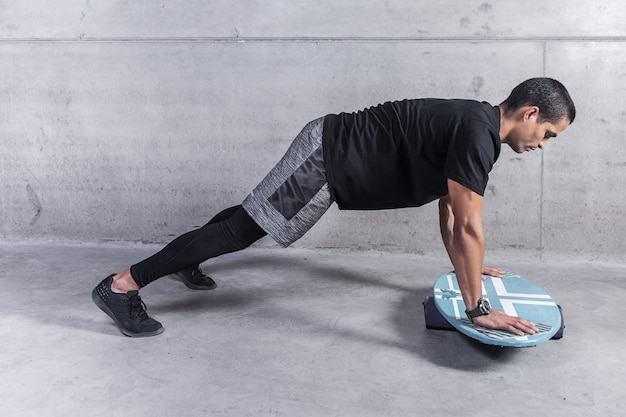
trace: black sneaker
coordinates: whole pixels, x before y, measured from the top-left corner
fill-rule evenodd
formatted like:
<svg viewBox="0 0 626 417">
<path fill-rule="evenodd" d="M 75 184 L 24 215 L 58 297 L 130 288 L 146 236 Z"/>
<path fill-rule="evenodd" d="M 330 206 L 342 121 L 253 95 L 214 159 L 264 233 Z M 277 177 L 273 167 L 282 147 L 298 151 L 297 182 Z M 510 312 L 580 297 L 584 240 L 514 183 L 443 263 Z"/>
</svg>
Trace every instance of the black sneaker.
<svg viewBox="0 0 626 417">
<path fill-rule="evenodd" d="M 110 275 L 92 290 L 92 298 L 95 304 L 103 311 L 110 316 L 123 334 L 130 337 L 144 337 L 157 335 L 165 331 L 161 323 L 149 317 L 146 311 L 146 307 L 139 296 L 137 291 L 130 291 L 127 293 L 115 293 L 111 290 L 111 286 L 114 275 Z"/>
<path fill-rule="evenodd" d="M 191 289 L 200 290 L 209 290 L 214 289 L 217 285 L 215 281 L 211 278 L 203 274 L 201 269 L 198 266 L 193 268 L 187 269 L 181 271 L 174 274 L 173 275 L 181 279 L 186 286 Z"/>
</svg>

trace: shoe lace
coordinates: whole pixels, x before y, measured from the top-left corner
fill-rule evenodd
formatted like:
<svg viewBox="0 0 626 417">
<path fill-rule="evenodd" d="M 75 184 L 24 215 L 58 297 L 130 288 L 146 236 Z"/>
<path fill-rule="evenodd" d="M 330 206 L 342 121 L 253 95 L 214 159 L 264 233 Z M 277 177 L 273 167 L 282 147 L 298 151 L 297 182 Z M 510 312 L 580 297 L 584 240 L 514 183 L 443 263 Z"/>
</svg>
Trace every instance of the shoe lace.
<svg viewBox="0 0 626 417">
<path fill-rule="evenodd" d="M 149 319 L 147 312 L 147 308 L 146 306 L 138 295 L 130 296 L 129 303 L 129 314 L 131 319 L 138 319 L 139 321 L 143 321 Z"/>
</svg>

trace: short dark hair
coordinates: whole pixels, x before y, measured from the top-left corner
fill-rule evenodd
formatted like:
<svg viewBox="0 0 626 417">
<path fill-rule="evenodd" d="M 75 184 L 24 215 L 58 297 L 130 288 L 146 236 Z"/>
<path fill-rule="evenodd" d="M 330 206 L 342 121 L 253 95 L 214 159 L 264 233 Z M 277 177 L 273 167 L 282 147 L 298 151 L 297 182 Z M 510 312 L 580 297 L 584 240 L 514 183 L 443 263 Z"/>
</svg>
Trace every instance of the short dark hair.
<svg viewBox="0 0 626 417">
<path fill-rule="evenodd" d="M 562 118 L 567 118 L 571 124 L 575 120 L 576 111 L 575 106 L 566 88 L 558 80 L 542 77 L 544 78 L 534 78 L 526 80 L 514 88 L 509 96 L 503 103 L 510 110 L 516 110 L 524 106 L 536 106 L 540 109 L 539 116 L 539 121 L 542 122 L 558 123 Z"/>
</svg>

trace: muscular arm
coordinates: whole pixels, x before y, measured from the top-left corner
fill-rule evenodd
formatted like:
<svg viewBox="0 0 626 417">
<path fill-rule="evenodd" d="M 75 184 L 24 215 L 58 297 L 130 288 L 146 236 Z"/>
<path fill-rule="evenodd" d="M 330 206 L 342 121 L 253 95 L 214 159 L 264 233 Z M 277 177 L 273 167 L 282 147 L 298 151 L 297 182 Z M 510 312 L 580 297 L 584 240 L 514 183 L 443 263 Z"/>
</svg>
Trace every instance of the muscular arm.
<svg viewBox="0 0 626 417">
<path fill-rule="evenodd" d="M 448 217 L 446 221 L 446 230 L 452 230 L 444 235 L 444 244 L 453 263 L 466 306 L 473 309 L 482 295 L 481 272 L 484 255 L 483 212 L 483 197 L 454 181 L 448 179 Z"/>
<path fill-rule="evenodd" d="M 452 180 L 448 180 L 448 187 L 449 195 L 440 200 L 440 223 L 442 236 L 444 243 L 455 269 L 457 278 L 465 304 L 471 309 L 475 307 L 482 295 L 481 272 L 483 261 L 485 244 L 483 230 L 483 197 Z M 520 335 L 536 332 L 536 327 L 526 320 L 516 317 L 509 316 L 499 311 L 493 310 L 491 314 L 475 318 L 474 322 L 479 325 L 490 328 L 507 330 Z"/>
<path fill-rule="evenodd" d="M 440 230 L 443 242 L 451 262 L 454 264 L 453 257 L 453 238 L 454 216 L 452 209 L 450 197 L 449 195 L 442 197 L 439 201 L 439 216 Z M 481 271 L 483 280 L 485 279 L 485 275 L 487 275 L 499 278 L 503 277 L 504 271 L 494 267 L 483 265 Z"/>
</svg>

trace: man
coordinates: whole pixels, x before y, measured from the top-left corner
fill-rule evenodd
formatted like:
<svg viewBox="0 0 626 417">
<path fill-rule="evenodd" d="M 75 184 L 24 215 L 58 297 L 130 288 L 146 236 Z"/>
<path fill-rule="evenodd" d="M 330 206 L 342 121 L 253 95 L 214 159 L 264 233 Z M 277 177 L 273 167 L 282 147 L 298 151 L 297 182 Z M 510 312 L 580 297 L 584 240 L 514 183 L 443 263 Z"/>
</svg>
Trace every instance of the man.
<svg viewBox="0 0 626 417">
<path fill-rule="evenodd" d="M 420 99 L 389 102 L 354 113 L 325 116 L 309 123 L 296 138 L 282 159 L 240 205 L 223 211 L 203 227 L 176 238 L 159 252 L 119 274 L 109 275 L 93 290 L 92 297 L 97 306 L 110 316 L 125 335 L 133 337 L 152 336 L 163 332 L 162 324 L 148 316 L 137 290 L 160 277 L 183 270 L 195 269 L 201 262 L 219 255 L 243 249 L 267 234 L 284 247 L 297 240 L 318 220 L 334 201 L 341 209 L 373 210 L 420 206 L 439 198 L 441 232 L 445 247 L 454 266 L 469 317 L 477 324 L 489 328 L 507 330 L 520 335 L 536 333 L 535 324 L 488 308 L 481 298 L 481 272 L 497 276 L 502 273 L 493 268 L 484 267 L 483 198 L 490 172 L 504 142 L 519 153 L 545 147 L 549 139 L 561 133 L 575 119 L 575 106 L 564 86 L 554 79 L 533 78 L 515 87 L 508 98 L 498 106 L 469 100 Z"/>
</svg>

